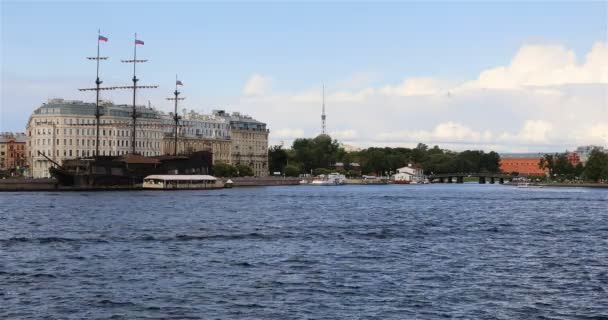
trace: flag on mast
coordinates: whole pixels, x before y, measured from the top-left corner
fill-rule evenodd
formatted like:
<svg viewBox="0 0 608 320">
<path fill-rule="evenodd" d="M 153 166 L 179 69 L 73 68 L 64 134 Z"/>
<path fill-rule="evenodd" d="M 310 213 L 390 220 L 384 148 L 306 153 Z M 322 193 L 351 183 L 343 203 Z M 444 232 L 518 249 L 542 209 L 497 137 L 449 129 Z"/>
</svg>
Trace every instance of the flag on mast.
<svg viewBox="0 0 608 320">
<path fill-rule="evenodd" d="M 99 41 L 107 42 L 108 40 L 108 38 L 101 35 L 99 35 L 98 38 Z"/>
<path fill-rule="evenodd" d="M 138 45 L 144 45 L 144 41 L 136 39 L 135 42 L 136 45 L 140 44 Z"/>
<path fill-rule="evenodd" d="M 180 80 L 176 80 L 176 85 L 181 86 L 183 86 L 183 84 Z"/>
</svg>

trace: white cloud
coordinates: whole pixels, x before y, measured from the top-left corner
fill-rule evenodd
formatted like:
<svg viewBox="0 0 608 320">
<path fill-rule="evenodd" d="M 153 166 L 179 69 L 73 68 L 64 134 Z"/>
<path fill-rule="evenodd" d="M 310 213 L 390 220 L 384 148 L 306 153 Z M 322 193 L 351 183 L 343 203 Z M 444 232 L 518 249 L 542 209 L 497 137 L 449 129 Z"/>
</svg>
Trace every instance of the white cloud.
<svg viewBox="0 0 608 320">
<path fill-rule="evenodd" d="M 256 96 L 265 94 L 270 90 L 271 86 L 271 78 L 258 74 L 253 74 L 248 80 L 245 85 L 243 89 L 243 94 L 247 96 Z"/>
<path fill-rule="evenodd" d="M 290 140 L 298 138 L 301 138 L 305 136 L 304 130 L 300 129 L 282 128 L 272 132 L 273 138 L 278 139 L 286 139 Z"/>
<path fill-rule="evenodd" d="M 458 89 L 472 89 L 476 88 L 497 89 L 515 89 L 530 86 L 554 86 L 568 84 L 575 84 L 608 83 L 608 48 L 605 42 L 596 42 L 586 57 L 584 63 L 578 63 L 574 52 L 560 45 L 526 45 L 520 48 L 508 66 L 500 66 L 482 71 L 477 79 L 464 84 Z"/>
<path fill-rule="evenodd" d="M 329 133 L 332 138 L 340 140 L 348 141 L 352 141 L 352 140 L 357 138 L 358 136 L 357 131 L 352 129 L 348 129 L 348 130 L 337 131 L 333 131 Z"/>
<path fill-rule="evenodd" d="M 476 131 L 465 125 L 455 122 L 450 121 L 438 124 L 433 130 L 419 130 L 411 131 L 387 132 L 381 133 L 377 135 L 377 140 L 382 141 L 387 141 L 396 142 L 401 141 L 406 142 L 412 142 L 425 141 L 429 143 L 464 142 L 477 142 L 491 142 L 493 136 L 491 132 L 487 131 Z"/>
<path fill-rule="evenodd" d="M 388 85 L 382 88 L 381 92 L 386 95 L 406 96 L 427 95 L 431 95 L 438 94 L 442 92 L 441 85 L 438 80 L 431 78 L 426 78 L 423 77 L 419 78 L 413 78 L 405 79 L 402 83 L 395 86 Z"/>
</svg>

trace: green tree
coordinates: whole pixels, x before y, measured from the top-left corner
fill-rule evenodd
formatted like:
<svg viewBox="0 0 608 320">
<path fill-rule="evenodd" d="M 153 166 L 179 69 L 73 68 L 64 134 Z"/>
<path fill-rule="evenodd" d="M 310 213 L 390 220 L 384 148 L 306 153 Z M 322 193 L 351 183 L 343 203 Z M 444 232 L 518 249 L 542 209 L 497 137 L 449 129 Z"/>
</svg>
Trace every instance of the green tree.
<svg viewBox="0 0 608 320">
<path fill-rule="evenodd" d="M 232 165 L 221 162 L 218 162 L 214 164 L 213 163 L 212 170 L 213 175 L 220 177 L 232 177 L 236 175 L 236 168 Z"/>
<path fill-rule="evenodd" d="M 579 178 L 583 177 L 584 171 L 584 165 L 580 162 L 575 166 L 574 171 L 574 175 Z"/>
<path fill-rule="evenodd" d="M 573 178 L 575 170 L 573 166 L 568 159 L 566 154 L 559 154 L 554 157 L 555 161 L 554 168 L 554 175 L 557 175 L 562 182 L 566 178 Z"/>
<path fill-rule="evenodd" d="M 297 163 L 301 164 L 303 170 L 307 172 L 315 168 L 331 168 L 336 162 L 339 156 L 343 156 L 343 151 L 339 144 L 336 140 L 332 140 L 329 135 L 320 135 L 312 139 L 296 139 L 293 143 L 292 148 L 295 154 L 295 159 Z"/>
<path fill-rule="evenodd" d="M 540 160 L 538 165 L 540 169 L 542 169 L 548 171 L 549 176 L 553 178 L 555 166 L 555 158 L 553 154 L 545 154 Z"/>
<path fill-rule="evenodd" d="M 488 153 L 483 154 L 482 152 L 480 163 L 480 171 L 485 171 L 489 172 L 494 173 L 500 172 L 500 155 L 493 151 L 488 152 L 490 153 Z"/>
<path fill-rule="evenodd" d="M 317 168 L 313 170 L 313 175 L 319 175 L 323 174 L 326 175 L 331 173 L 333 171 L 326 168 Z"/>
<path fill-rule="evenodd" d="M 591 153 L 587 162 L 586 163 L 584 171 L 584 176 L 588 179 L 593 181 L 608 180 L 608 153 L 602 152 L 595 148 Z"/>
<path fill-rule="evenodd" d="M 274 172 L 283 172 L 286 165 L 288 161 L 288 152 L 279 145 L 275 145 L 277 146 L 272 146 L 269 150 L 268 154 L 269 158 L 269 170 L 271 174 Z"/>
<path fill-rule="evenodd" d="M 237 164 L 235 167 L 236 173 L 237 173 L 239 177 L 246 177 L 253 176 L 255 175 L 253 169 L 249 166 L 242 164 Z"/>
<path fill-rule="evenodd" d="M 292 164 L 288 164 L 290 165 L 285 166 L 284 172 L 285 176 L 294 177 L 295 177 L 299 176 L 300 172 L 300 169 L 298 165 Z"/>
</svg>

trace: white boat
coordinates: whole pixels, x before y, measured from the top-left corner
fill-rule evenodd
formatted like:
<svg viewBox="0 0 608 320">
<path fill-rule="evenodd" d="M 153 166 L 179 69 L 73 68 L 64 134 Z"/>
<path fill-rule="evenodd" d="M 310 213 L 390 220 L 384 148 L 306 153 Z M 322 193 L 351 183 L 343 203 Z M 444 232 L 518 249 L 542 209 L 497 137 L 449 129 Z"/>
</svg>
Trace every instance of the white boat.
<svg viewBox="0 0 608 320">
<path fill-rule="evenodd" d="M 144 178 L 142 187 L 145 189 L 166 190 L 180 190 L 178 189 L 187 190 L 210 189 L 217 189 L 225 187 L 222 181 L 210 175 L 151 175 Z"/>
<path fill-rule="evenodd" d="M 520 182 L 518 183 L 517 183 L 516 187 L 519 188 L 527 188 L 531 185 L 527 182 Z"/>
<path fill-rule="evenodd" d="M 337 173 L 331 173 L 328 175 L 321 175 L 314 179 L 311 184 L 313 185 L 326 186 L 337 185 L 341 185 L 345 184 L 346 178 L 344 175 Z"/>
</svg>

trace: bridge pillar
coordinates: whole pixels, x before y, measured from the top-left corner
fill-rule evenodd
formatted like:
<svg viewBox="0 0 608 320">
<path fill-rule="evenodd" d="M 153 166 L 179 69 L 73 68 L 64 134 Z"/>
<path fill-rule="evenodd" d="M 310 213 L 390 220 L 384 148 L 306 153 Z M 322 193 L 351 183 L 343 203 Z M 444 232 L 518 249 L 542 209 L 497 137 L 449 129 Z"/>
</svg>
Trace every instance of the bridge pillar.
<svg viewBox="0 0 608 320">
<path fill-rule="evenodd" d="M 452 178 L 453 177 L 448 177 L 447 179 L 447 183 L 453 183 Z"/>
<path fill-rule="evenodd" d="M 446 180 L 442 177 L 440 178 L 439 179 L 440 183 L 444 183 L 445 181 Z"/>
<path fill-rule="evenodd" d="M 494 184 L 495 183 L 495 179 L 496 178 L 492 177 L 490 179 L 490 184 Z"/>
<path fill-rule="evenodd" d="M 504 178 L 500 178 L 499 180 L 499 184 L 504 184 Z"/>
<path fill-rule="evenodd" d="M 464 181 L 464 177 L 460 176 L 458 176 L 457 179 L 456 183 L 462 184 Z"/>
<path fill-rule="evenodd" d="M 479 179 L 479 184 L 485 184 L 486 182 L 486 178 L 482 176 L 480 176 Z"/>
</svg>

